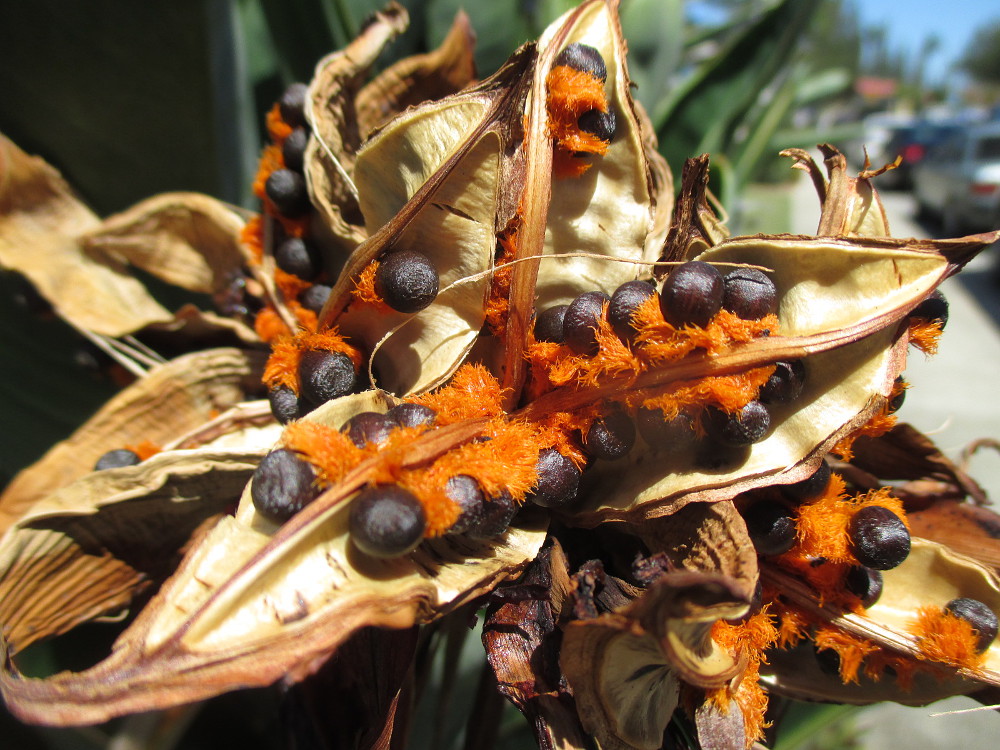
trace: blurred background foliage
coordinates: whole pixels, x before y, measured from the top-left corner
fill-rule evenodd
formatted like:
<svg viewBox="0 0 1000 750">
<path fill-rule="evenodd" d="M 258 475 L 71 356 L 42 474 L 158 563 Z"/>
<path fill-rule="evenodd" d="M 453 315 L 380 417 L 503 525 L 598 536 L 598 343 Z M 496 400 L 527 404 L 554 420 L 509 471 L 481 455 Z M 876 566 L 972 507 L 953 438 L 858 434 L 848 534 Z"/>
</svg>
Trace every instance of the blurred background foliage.
<svg viewBox="0 0 1000 750">
<path fill-rule="evenodd" d="M 288 83 L 310 79 L 316 60 L 353 37 L 380 0 L 34 0 L 29 3 L 0 2 L 0 27 L 6 30 L 0 49 L 0 130 L 29 153 L 38 154 L 57 167 L 99 215 L 119 211 L 155 192 L 197 190 L 253 209 L 250 186 L 263 136 L 263 115 Z M 637 97 L 650 113 L 664 153 L 678 176 L 686 157 L 711 152 L 716 190 L 732 213 L 745 186 L 752 181 L 788 179 L 791 171 L 774 155 L 781 148 L 849 138 L 857 132 L 858 111 L 851 87 L 865 65 L 864 44 L 878 38 L 860 28 L 853 5 L 845 0 L 622 0 L 621 15 Z M 15 278 L 0 273 L 0 356 L 0 389 L 6 429 L 0 432 L 0 486 L 78 425 L 117 389 L 102 373 L 102 357 L 60 321 L 45 315 L 45 305 Z M 0 717 L 5 748 L 144 748 L 275 747 L 284 743 L 274 691 L 256 691 L 213 700 L 205 710 L 124 719 L 108 727 L 79 730 L 36 730 L 20 726 L 7 715 Z M 495 738 L 497 747 L 527 747 L 533 744 L 520 718 L 495 706 L 493 737 L 462 739 L 484 660 L 476 637 L 461 640 L 446 632 L 428 636 L 443 648 L 427 650 L 428 695 L 414 719 L 414 748 L 486 747 Z M 494 71 L 518 45 L 537 36 L 549 22 L 576 4 L 570 0 L 402 0 L 412 16 L 410 30 L 386 52 L 380 66 L 434 47 L 443 39 L 458 8 L 466 9 L 478 34 L 476 59 L 481 76 Z M 42 661 L 89 650 L 107 641 L 107 633 L 95 626 L 39 654 Z M 809 743 L 818 713 L 793 714 L 787 750 Z M 867 55 L 868 66 L 893 66 L 891 55 Z M 919 66 L 906 75 L 919 81 Z"/>
</svg>

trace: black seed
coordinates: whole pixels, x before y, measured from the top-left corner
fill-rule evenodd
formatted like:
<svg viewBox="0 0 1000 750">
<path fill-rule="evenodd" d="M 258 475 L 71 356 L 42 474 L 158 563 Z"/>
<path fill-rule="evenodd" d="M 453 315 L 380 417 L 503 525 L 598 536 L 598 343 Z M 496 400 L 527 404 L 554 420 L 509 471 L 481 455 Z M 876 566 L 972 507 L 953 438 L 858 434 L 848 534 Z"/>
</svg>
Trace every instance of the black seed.
<svg viewBox="0 0 1000 750">
<path fill-rule="evenodd" d="M 632 326 L 632 318 L 639 307 L 646 299 L 655 294 L 655 287 L 647 281 L 636 280 L 625 283 L 619 286 L 611 296 L 607 314 L 608 321 L 619 338 L 628 343 L 633 342 L 637 330 Z"/>
<path fill-rule="evenodd" d="M 757 320 L 777 310 L 777 290 L 772 280 L 764 273 L 758 269 L 738 268 L 727 274 L 724 279 L 723 307 L 744 320 Z"/>
<path fill-rule="evenodd" d="M 986 604 L 976 599 L 963 597 L 952 600 L 945 606 L 945 610 L 956 616 L 969 622 L 978 633 L 977 648 L 980 652 L 985 651 L 995 639 L 998 633 L 998 618 L 994 611 Z"/>
<path fill-rule="evenodd" d="M 303 398 L 316 406 L 329 400 L 343 396 L 351 392 L 355 386 L 356 376 L 353 363 L 349 357 L 343 353 L 318 350 L 310 350 L 303 354 L 299 364 L 300 393 Z"/>
<path fill-rule="evenodd" d="M 561 51 L 554 61 L 554 66 L 565 65 L 576 70 L 589 73 L 603 82 L 607 80 L 607 70 L 605 61 L 598 50 L 591 46 L 578 42 L 569 45 Z"/>
<path fill-rule="evenodd" d="M 603 305 L 610 302 L 608 295 L 599 291 L 592 291 L 580 295 L 570 303 L 564 317 L 563 334 L 565 343 L 576 353 L 592 355 L 597 353 L 598 347 L 596 336 L 596 328 L 602 315 Z"/>
<path fill-rule="evenodd" d="M 820 496 L 827 489 L 831 476 L 831 469 L 824 460 L 812 475 L 796 483 L 786 485 L 781 488 L 784 494 L 794 500 L 802 501 Z"/>
<path fill-rule="evenodd" d="M 576 498 L 582 473 L 570 459 L 553 449 L 545 449 L 540 452 L 536 465 L 538 476 L 536 488 L 527 498 L 541 507 L 562 508 L 572 503 Z"/>
<path fill-rule="evenodd" d="M 311 244 L 300 238 L 294 237 L 285 240 L 275 249 L 274 256 L 277 267 L 286 272 L 307 281 L 312 281 L 321 271 L 321 260 L 318 250 Z"/>
<path fill-rule="evenodd" d="M 691 445 L 697 440 L 697 434 L 694 429 L 694 419 L 688 414 L 683 411 L 670 421 L 665 420 L 663 411 L 659 409 L 648 409 L 643 407 L 637 410 L 636 421 L 638 431 L 648 445 L 655 449 L 666 449 L 679 450 Z"/>
<path fill-rule="evenodd" d="M 306 121 L 304 111 L 307 93 L 307 85 L 301 82 L 289 85 L 283 93 L 279 100 L 279 109 L 283 121 L 294 128 L 304 125 Z"/>
<path fill-rule="evenodd" d="M 911 317 L 922 318 L 929 320 L 937 320 L 941 321 L 941 328 L 944 329 L 948 321 L 949 315 L 949 304 L 943 293 L 939 290 L 935 290 L 912 310 L 910 314 Z"/>
<path fill-rule="evenodd" d="M 332 290 L 331 286 L 323 284 L 314 284 L 301 293 L 299 300 L 301 305 L 305 308 L 319 315 L 322 309 L 330 295 Z"/>
<path fill-rule="evenodd" d="M 506 531 L 518 508 L 509 492 L 504 491 L 499 494 L 488 498 L 484 504 L 482 517 L 469 528 L 467 533 L 474 538 L 490 538 L 500 535 Z"/>
<path fill-rule="evenodd" d="M 311 206 L 305 182 L 303 176 L 289 169 L 277 169 L 271 173 L 265 184 L 265 191 L 267 196 L 282 215 L 292 218 L 298 217 L 307 212 Z"/>
<path fill-rule="evenodd" d="M 910 535 L 903 521 L 889 509 L 879 506 L 867 506 L 856 512 L 851 519 L 848 531 L 853 553 L 861 564 L 877 570 L 888 570 L 896 567 L 906 559 L 910 550 Z"/>
<path fill-rule="evenodd" d="M 436 417 L 435 411 L 429 407 L 420 404 L 410 403 L 402 403 L 389 409 L 386 415 L 392 419 L 402 427 L 414 427 L 433 424 Z"/>
<path fill-rule="evenodd" d="M 831 648 L 826 648 L 819 650 L 814 647 L 816 659 L 819 667 L 822 672 L 831 676 L 839 677 L 841 660 L 837 651 Z"/>
<path fill-rule="evenodd" d="M 564 321 L 569 305 L 558 305 L 547 309 L 537 315 L 535 323 L 534 334 L 536 340 L 554 343 L 564 343 Z"/>
<path fill-rule="evenodd" d="M 805 382 L 805 366 L 801 360 L 775 362 L 776 369 L 762 387 L 758 395 L 760 401 L 767 404 L 778 403 L 789 403 L 801 395 Z"/>
<path fill-rule="evenodd" d="M 352 542 L 362 552 L 372 557 L 387 558 L 402 556 L 416 548 L 423 537 L 427 524 L 425 512 L 418 499 L 408 491 L 392 484 L 364 489 L 351 503 L 349 526 Z"/>
<path fill-rule="evenodd" d="M 439 277 L 437 271 L 429 259 L 421 253 L 409 249 L 390 253 L 381 258 L 376 274 L 375 285 L 377 292 L 392 309 L 404 313 L 415 313 L 429 306 L 436 298 L 439 288 Z"/>
<path fill-rule="evenodd" d="M 616 115 L 613 109 L 605 112 L 595 109 L 583 113 L 578 120 L 578 126 L 581 131 L 589 133 L 608 143 L 613 141 L 616 133 L 617 125 Z"/>
<path fill-rule="evenodd" d="M 287 168 L 299 173 L 303 172 L 304 166 L 304 155 L 308 142 L 308 134 L 306 130 L 300 127 L 292 131 L 282 144 L 282 152 L 284 163 Z"/>
<path fill-rule="evenodd" d="M 849 592 L 860 598 L 863 606 L 868 607 L 872 606 L 880 597 L 883 589 L 883 577 L 880 571 L 862 566 L 853 566 L 848 570 L 845 580 L 846 587 Z"/>
<path fill-rule="evenodd" d="M 138 455 L 133 451 L 126 449 L 114 449 L 102 455 L 97 461 L 94 466 L 95 471 L 138 465 L 141 461 Z"/>
<path fill-rule="evenodd" d="M 702 261 L 691 261 L 674 268 L 665 280 L 660 298 L 661 311 L 665 319 L 674 326 L 693 325 L 705 327 L 721 308 L 724 288 L 722 276 L 716 268 Z"/>
<path fill-rule="evenodd" d="M 703 415 L 703 425 L 706 432 L 711 438 L 725 446 L 746 446 L 761 441 L 770 430 L 770 415 L 765 406 L 758 401 L 751 401 L 739 411 L 729 415 L 720 409 L 713 407 L 706 409 Z"/>
<path fill-rule="evenodd" d="M 459 517 L 453 525 L 448 529 L 448 533 L 463 533 L 476 526 L 482 524 L 485 511 L 486 499 L 477 480 L 468 475 L 457 475 L 448 479 L 445 490 L 448 497 L 457 503 L 461 510 Z"/>
<path fill-rule="evenodd" d="M 761 501 L 752 505 L 743 513 L 750 537 L 758 553 L 765 555 L 778 555 L 788 551 L 794 546 L 796 535 L 796 523 L 790 511 L 782 504 L 770 501 Z"/>
<path fill-rule="evenodd" d="M 898 376 L 895 381 L 895 387 L 900 389 L 897 395 L 891 397 L 888 403 L 888 409 L 890 413 L 896 412 L 904 404 L 906 393 L 906 383 L 903 376 Z"/>
<path fill-rule="evenodd" d="M 261 461 L 254 473 L 251 486 L 251 497 L 256 510 L 271 521 L 281 523 L 297 513 L 317 497 L 321 489 L 315 485 L 315 474 L 310 464 L 297 454 L 288 450 L 280 449 L 268 453 Z"/>
<path fill-rule="evenodd" d="M 342 430 L 358 448 L 364 448 L 367 444 L 380 445 L 386 441 L 393 430 L 398 427 L 398 423 L 389 415 L 375 412 L 360 412 L 352 417 L 343 425 Z"/>
<path fill-rule="evenodd" d="M 269 390 L 268 397 L 272 413 L 279 423 L 285 424 L 292 420 L 299 418 L 300 414 L 299 401 L 297 395 L 287 386 L 280 385 L 275 388 Z"/>
<path fill-rule="evenodd" d="M 615 410 L 605 417 L 595 420 L 588 429 L 584 439 L 584 448 L 590 457 L 607 460 L 614 460 L 624 456 L 633 448 L 636 437 L 636 428 L 628 414 L 620 410 Z"/>
</svg>

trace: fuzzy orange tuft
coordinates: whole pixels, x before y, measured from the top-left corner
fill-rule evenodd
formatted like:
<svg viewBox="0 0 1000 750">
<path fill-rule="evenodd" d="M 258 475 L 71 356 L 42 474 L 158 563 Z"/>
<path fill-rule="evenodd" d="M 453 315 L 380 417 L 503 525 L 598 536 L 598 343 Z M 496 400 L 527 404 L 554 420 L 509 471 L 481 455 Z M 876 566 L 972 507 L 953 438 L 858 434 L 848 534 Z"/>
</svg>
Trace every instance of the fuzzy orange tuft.
<svg viewBox="0 0 1000 750">
<path fill-rule="evenodd" d="M 853 457 L 853 443 L 860 436 L 873 437 L 878 437 L 890 431 L 897 423 L 896 415 L 889 413 L 888 399 L 877 412 L 863 425 L 839 441 L 830 451 L 844 461 L 850 461 Z"/>
<path fill-rule="evenodd" d="M 470 419 L 499 416 L 503 411 L 503 392 L 497 379 L 483 365 L 473 364 L 464 364 L 455 373 L 447 384 L 436 391 L 413 398 L 413 402 L 422 404 L 435 410 L 437 423 L 442 426 Z"/>
<path fill-rule="evenodd" d="M 903 691 L 907 692 L 912 689 L 915 676 L 918 671 L 925 668 L 919 663 L 911 658 L 886 649 L 878 649 L 869 655 L 864 664 L 864 675 L 874 681 L 879 681 L 886 673 L 894 675 L 897 683 Z"/>
<path fill-rule="evenodd" d="M 514 266 L 505 266 L 501 268 L 495 268 L 492 275 L 490 288 L 485 310 L 487 327 L 495 337 L 502 338 L 505 334 L 510 305 L 510 291 L 514 270 Z M 496 266 L 511 262 L 515 258 L 516 253 L 520 215 L 509 229 L 497 237 L 501 248 L 500 254 L 496 259 Z"/>
<path fill-rule="evenodd" d="M 243 227 L 240 234 L 240 241 L 248 251 L 254 262 L 261 264 L 263 257 L 263 219 L 259 214 L 251 217 Z"/>
<path fill-rule="evenodd" d="M 816 628 L 813 638 L 818 650 L 832 649 L 837 653 L 840 662 L 839 671 L 840 677 L 843 683 L 857 683 L 860 668 L 866 657 L 879 649 L 874 643 L 852 635 L 840 629 L 830 625 L 821 625 Z"/>
<path fill-rule="evenodd" d="M 300 293 L 311 286 L 311 282 L 306 281 L 295 275 L 287 273 L 279 268 L 274 268 L 274 278 L 276 285 L 281 293 L 284 300 L 290 301 L 297 299 Z"/>
<path fill-rule="evenodd" d="M 375 279 L 379 265 L 378 260 L 369 263 L 355 281 L 355 287 L 351 295 L 358 303 L 372 306 L 378 313 L 391 313 L 392 309 L 376 291 Z"/>
<path fill-rule="evenodd" d="M 295 317 L 301 330 L 315 332 L 318 326 L 318 318 L 316 313 L 302 306 L 299 302 L 292 300 L 286 305 Z"/>
<path fill-rule="evenodd" d="M 556 149 L 553 153 L 552 162 L 553 175 L 558 179 L 567 179 L 580 177 L 584 174 L 593 166 L 592 162 L 587 160 L 583 156 L 560 149 Z"/>
<path fill-rule="evenodd" d="M 778 635 L 777 644 L 779 648 L 792 648 L 807 636 L 810 624 L 810 618 L 805 612 L 779 599 L 771 599 L 772 611 L 778 616 Z M 765 591 L 765 602 L 768 598 Z"/>
<path fill-rule="evenodd" d="M 140 461 L 144 461 L 152 456 L 162 452 L 163 448 L 154 442 L 147 440 L 143 440 L 138 443 L 133 445 L 126 445 L 125 448 L 130 450 L 138 456 Z"/>
<path fill-rule="evenodd" d="M 293 421 L 286 426 L 282 436 L 282 443 L 285 448 L 302 454 L 305 459 L 317 469 L 317 478 L 320 483 L 329 486 L 337 483 L 352 469 L 359 464 L 365 454 L 345 435 L 336 429 L 313 422 Z"/>
<path fill-rule="evenodd" d="M 292 127 L 282 119 L 279 104 L 275 103 L 266 115 L 266 126 L 269 137 L 273 141 L 280 146 L 292 131 Z"/>
<path fill-rule="evenodd" d="M 350 358 L 356 369 L 362 364 L 362 356 L 360 351 L 345 341 L 336 327 L 318 332 L 303 331 L 296 337 L 300 347 L 304 350 L 320 350 L 345 354 Z"/>
<path fill-rule="evenodd" d="M 281 386 L 289 388 L 297 395 L 299 394 L 299 386 L 298 369 L 302 351 L 297 340 L 289 336 L 281 336 L 271 342 L 271 353 L 268 359 L 262 379 L 263 383 L 271 390 Z"/>
<path fill-rule="evenodd" d="M 265 343 L 269 343 L 283 336 L 290 336 L 292 333 L 274 308 L 270 306 L 261 309 L 257 314 L 255 318 L 254 327 L 256 333 Z"/>
<path fill-rule="evenodd" d="M 730 413 L 737 411 L 755 398 L 760 388 L 767 381 L 775 366 L 767 366 L 736 374 L 723 376 L 707 377 L 700 380 L 684 381 L 670 385 L 670 391 L 645 397 L 641 405 L 650 409 L 661 409 L 664 413 L 664 419 L 668 421 L 674 418 L 683 410 L 691 408 L 703 408 L 707 406 L 716 406 Z"/>
<path fill-rule="evenodd" d="M 572 153 L 604 154 L 609 144 L 593 134 L 580 130 L 578 123 L 579 117 L 590 110 L 608 111 L 608 104 L 603 82 L 591 74 L 563 65 L 552 67 L 546 79 L 548 123 L 549 134 L 556 142 L 559 148 Z"/>
<path fill-rule="evenodd" d="M 909 325 L 909 342 L 929 356 L 936 354 L 938 349 L 939 341 L 942 331 L 942 324 L 940 320 L 929 320 L 921 318 L 913 318 Z"/>
<path fill-rule="evenodd" d="M 921 657 L 931 661 L 968 669 L 977 670 L 985 659 L 985 653 L 978 652 L 977 647 L 978 633 L 968 621 L 955 615 L 940 607 L 925 606 L 918 609 L 917 616 L 910 629 L 916 638 Z"/>
</svg>

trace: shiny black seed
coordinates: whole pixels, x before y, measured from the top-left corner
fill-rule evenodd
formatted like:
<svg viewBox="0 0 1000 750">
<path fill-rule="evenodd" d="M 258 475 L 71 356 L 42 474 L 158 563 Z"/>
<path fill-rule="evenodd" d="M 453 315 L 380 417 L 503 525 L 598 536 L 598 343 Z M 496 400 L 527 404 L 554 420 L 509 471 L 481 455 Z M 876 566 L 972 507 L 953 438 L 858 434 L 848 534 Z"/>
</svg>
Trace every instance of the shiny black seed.
<svg viewBox="0 0 1000 750">
<path fill-rule="evenodd" d="M 315 405 L 346 395 L 353 390 L 356 378 L 353 362 L 344 353 L 319 350 L 309 350 L 302 355 L 299 367 L 300 393 L 303 398 Z"/>
<path fill-rule="evenodd" d="M 592 355 L 597 353 L 598 347 L 596 336 L 596 328 L 601 317 L 604 304 L 610 302 L 608 295 L 599 291 L 592 291 L 580 295 L 571 302 L 565 314 L 563 329 L 564 341 L 575 353 Z"/>
<path fill-rule="evenodd" d="M 758 401 L 751 401 L 739 411 L 729 414 L 722 410 L 714 407 L 706 409 L 703 416 L 703 425 L 706 432 L 711 438 L 722 445 L 735 447 L 751 445 L 764 439 L 770 430 L 770 415 L 765 406 Z"/>
<path fill-rule="evenodd" d="M 584 439 L 584 450 L 593 458 L 608 460 L 614 460 L 624 456 L 633 448 L 636 437 L 636 428 L 631 418 L 623 411 L 615 410 L 605 417 L 595 420 L 588 429 Z"/>
<path fill-rule="evenodd" d="M 320 489 L 315 484 L 315 474 L 310 464 L 297 454 L 291 451 L 280 449 L 268 453 L 261 461 L 254 473 L 251 485 L 251 497 L 256 510 L 271 521 L 281 523 L 297 513 L 318 496 Z"/>
<path fill-rule="evenodd" d="M 944 329 L 948 321 L 949 315 L 949 304 L 943 293 L 939 290 L 935 290 L 911 311 L 910 316 L 930 320 L 937 320 L 941 321 L 941 328 Z"/>
<path fill-rule="evenodd" d="M 97 461 L 94 466 L 94 470 L 97 471 L 136 465 L 141 462 L 140 457 L 133 451 L 126 449 L 114 449 L 102 455 Z"/>
<path fill-rule="evenodd" d="M 608 306 L 607 319 L 615 333 L 625 342 L 631 343 L 636 335 L 636 330 L 632 324 L 632 318 L 639 307 L 646 299 L 655 294 L 655 287 L 647 281 L 636 280 L 627 282 L 619 286 L 612 295 Z"/>
<path fill-rule="evenodd" d="M 598 50 L 591 46 L 581 43 L 573 43 L 564 48 L 555 59 L 554 66 L 565 65 L 576 70 L 589 73 L 603 82 L 607 80 L 607 70 L 605 61 Z"/>
<path fill-rule="evenodd" d="M 389 409 L 386 415 L 392 419 L 399 425 L 403 427 L 414 427 L 433 424 L 436 417 L 435 411 L 429 407 L 420 404 L 410 403 L 402 403 Z"/>
<path fill-rule="evenodd" d="M 862 565 L 878 570 L 888 570 L 894 568 L 903 562 L 909 554 L 911 541 L 909 532 L 901 519 L 890 510 L 880 506 L 867 506 L 856 512 L 851 519 L 848 530 L 849 537 L 854 555 Z"/>
<path fill-rule="evenodd" d="M 299 418 L 300 414 L 299 401 L 297 395 L 287 386 L 280 385 L 268 391 L 268 398 L 272 413 L 279 423 L 284 424 L 292 420 Z"/>
<path fill-rule="evenodd" d="M 282 152 L 284 163 L 287 168 L 299 173 L 303 172 L 304 164 L 304 155 L 308 142 L 308 134 L 306 130 L 300 127 L 292 131 L 282 144 Z"/>
<path fill-rule="evenodd" d="M 537 315 L 535 323 L 534 334 L 536 340 L 554 343 L 564 343 L 564 321 L 569 305 L 558 305 L 547 309 Z"/>
<path fill-rule="evenodd" d="M 963 597 L 952 600 L 945 607 L 946 611 L 970 623 L 978 633 L 977 648 L 980 652 L 985 651 L 995 639 L 998 633 L 998 618 L 994 611 L 986 604 L 976 599 Z"/>
<path fill-rule="evenodd" d="M 889 412 L 892 413 L 896 412 L 904 404 L 906 393 L 906 384 L 903 376 L 898 376 L 895 381 L 895 387 L 899 387 L 899 392 L 889 400 L 888 407 Z"/>
<path fill-rule="evenodd" d="M 853 566 L 848 570 L 845 580 L 845 584 L 848 591 L 861 599 L 862 605 L 866 607 L 872 606 L 880 597 L 883 589 L 883 577 L 880 571 L 862 566 Z"/>
<path fill-rule="evenodd" d="M 389 558 L 401 556 L 415 549 L 422 539 L 427 525 L 425 512 L 417 497 L 405 489 L 392 485 L 385 485 L 364 489 L 351 503 L 349 522 L 351 540 L 360 551 L 372 557 Z"/>
<path fill-rule="evenodd" d="M 689 414 L 682 412 L 670 421 L 665 420 L 663 411 L 659 409 L 650 409 L 643 407 L 637 410 L 636 423 L 639 433 L 650 447 L 658 450 L 662 449 L 679 450 L 691 445 L 697 440 L 693 419 Z"/>
<path fill-rule="evenodd" d="M 605 112 L 595 109 L 583 113 L 578 120 L 578 126 L 581 131 L 589 133 L 608 143 L 612 142 L 615 136 L 617 127 L 617 119 L 613 109 Z"/>
<path fill-rule="evenodd" d="M 475 522 L 466 533 L 475 538 L 490 538 L 500 535 L 506 531 L 518 508 L 509 492 L 504 491 L 499 494 L 488 498 L 484 504 L 482 517 Z"/>
<path fill-rule="evenodd" d="M 342 430 L 358 448 L 364 448 L 367 444 L 380 445 L 386 441 L 393 430 L 398 427 L 398 423 L 389 415 L 375 412 L 360 412 L 352 417 L 343 425 Z"/>
<path fill-rule="evenodd" d="M 744 320 L 757 320 L 777 310 L 777 290 L 772 280 L 760 270 L 748 268 L 738 268 L 727 274 L 724 279 L 723 307 Z"/>
<path fill-rule="evenodd" d="M 760 501 L 749 507 L 743 514 L 750 537 L 758 553 L 764 555 L 778 555 L 788 551 L 794 546 L 796 535 L 796 523 L 787 507 L 779 503 L 768 501 Z"/>
<path fill-rule="evenodd" d="M 795 483 L 783 486 L 782 490 L 785 495 L 791 499 L 801 501 L 817 497 L 825 491 L 829 484 L 831 476 L 831 469 L 827 463 L 823 460 L 814 473 L 805 479 Z"/>
<path fill-rule="evenodd" d="M 279 109 L 283 121 L 294 128 L 304 125 L 306 121 L 304 111 L 307 93 L 307 86 L 303 83 L 294 83 L 286 88 L 279 100 Z"/>
<path fill-rule="evenodd" d="M 446 484 L 446 494 L 460 507 L 460 515 L 454 524 L 448 529 L 448 533 L 463 533 L 483 522 L 486 500 L 478 481 L 468 475 L 463 474 L 450 477 Z"/>
<path fill-rule="evenodd" d="M 292 218 L 298 217 L 307 212 L 311 205 L 309 199 L 305 181 L 302 175 L 289 169 L 276 169 L 268 178 L 265 184 L 265 192 L 276 208 L 282 215 Z"/>
<path fill-rule="evenodd" d="M 382 258 L 376 272 L 375 287 L 377 292 L 392 309 L 404 313 L 415 313 L 429 306 L 436 298 L 439 288 L 439 276 L 434 266 L 426 256 L 410 249 L 390 253 Z"/>
<path fill-rule="evenodd" d="M 332 289 L 329 285 L 321 284 L 314 284 L 301 293 L 299 300 L 303 307 L 310 310 L 319 315 L 323 307 L 331 293 Z"/>
<path fill-rule="evenodd" d="M 281 270 L 307 281 L 312 281 L 321 271 L 321 260 L 318 250 L 310 243 L 305 242 L 302 238 L 292 237 L 283 241 L 274 251 L 275 262 Z"/>
<path fill-rule="evenodd" d="M 805 382 L 805 366 L 801 360 L 777 362 L 775 370 L 762 387 L 758 395 L 760 401 L 767 404 L 778 404 L 789 403 L 801 395 Z"/>
<path fill-rule="evenodd" d="M 545 449 L 540 452 L 536 465 L 538 476 L 537 484 L 534 490 L 527 498 L 541 507 L 562 508 L 572 503 L 576 498 L 582 473 L 570 459 L 553 449 Z"/>
<path fill-rule="evenodd" d="M 721 308 L 724 288 L 722 276 L 716 268 L 702 261 L 690 261 L 673 269 L 664 282 L 660 298 L 661 311 L 665 319 L 674 326 L 693 325 L 705 327 Z"/>
</svg>

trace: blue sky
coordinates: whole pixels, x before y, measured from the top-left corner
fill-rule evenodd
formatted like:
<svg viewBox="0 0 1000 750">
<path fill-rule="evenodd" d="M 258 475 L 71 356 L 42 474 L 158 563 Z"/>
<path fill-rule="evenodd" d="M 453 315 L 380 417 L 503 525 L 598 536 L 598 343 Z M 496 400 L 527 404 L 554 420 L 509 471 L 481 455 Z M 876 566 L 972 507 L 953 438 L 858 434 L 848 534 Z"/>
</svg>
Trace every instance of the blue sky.
<svg viewBox="0 0 1000 750">
<path fill-rule="evenodd" d="M 928 79 L 939 82 L 947 73 L 949 66 L 962 56 L 976 28 L 992 21 L 1000 21 L 1000 2 L 992 0 L 860 0 L 855 3 L 863 26 L 886 25 L 889 29 L 890 47 L 898 49 L 906 48 L 913 55 L 928 34 L 937 34 L 941 43 L 940 49 L 927 61 Z"/>
</svg>

